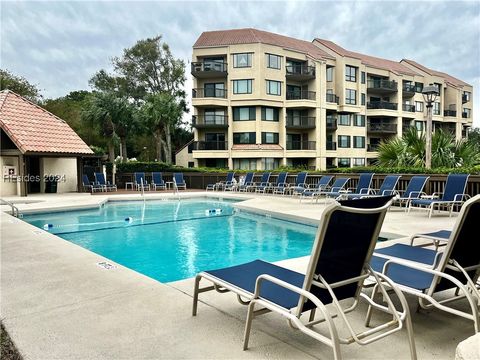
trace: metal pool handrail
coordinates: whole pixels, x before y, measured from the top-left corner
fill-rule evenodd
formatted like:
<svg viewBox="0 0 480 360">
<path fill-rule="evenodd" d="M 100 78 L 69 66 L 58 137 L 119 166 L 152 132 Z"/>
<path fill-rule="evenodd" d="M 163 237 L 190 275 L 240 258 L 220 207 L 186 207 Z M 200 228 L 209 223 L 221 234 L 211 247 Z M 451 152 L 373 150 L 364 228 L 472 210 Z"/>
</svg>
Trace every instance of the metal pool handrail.
<svg viewBox="0 0 480 360">
<path fill-rule="evenodd" d="M 2 198 L 0 198 L 0 201 L 2 205 L 8 205 L 12 208 L 11 209 L 12 216 L 16 217 L 20 217 L 21 214 L 20 213 L 18 208 L 11 202 L 7 201 Z"/>
</svg>

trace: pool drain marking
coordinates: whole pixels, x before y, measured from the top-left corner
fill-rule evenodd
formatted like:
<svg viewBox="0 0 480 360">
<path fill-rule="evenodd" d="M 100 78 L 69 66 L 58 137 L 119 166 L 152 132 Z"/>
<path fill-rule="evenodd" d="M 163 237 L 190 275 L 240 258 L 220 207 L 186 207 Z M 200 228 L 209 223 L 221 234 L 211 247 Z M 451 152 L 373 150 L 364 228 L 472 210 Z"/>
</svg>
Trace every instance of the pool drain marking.
<svg viewBox="0 0 480 360">
<path fill-rule="evenodd" d="M 104 261 L 102 262 L 100 262 L 96 263 L 96 265 L 104 269 L 109 270 L 116 269 L 117 267 L 117 266 L 108 262 Z"/>
</svg>

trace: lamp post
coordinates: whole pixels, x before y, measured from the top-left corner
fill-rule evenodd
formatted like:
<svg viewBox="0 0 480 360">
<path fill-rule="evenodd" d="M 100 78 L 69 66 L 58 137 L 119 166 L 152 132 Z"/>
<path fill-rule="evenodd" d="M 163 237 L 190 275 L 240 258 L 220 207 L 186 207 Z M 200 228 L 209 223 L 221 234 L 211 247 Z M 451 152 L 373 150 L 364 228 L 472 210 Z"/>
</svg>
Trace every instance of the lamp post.
<svg viewBox="0 0 480 360">
<path fill-rule="evenodd" d="M 428 86 L 424 87 L 422 92 L 424 100 L 426 104 L 427 111 L 426 132 L 426 147 L 425 166 L 428 170 L 431 168 L 432 152 L 432 110 L 433 104 L 439 94 L 437 86 L 433 84 L 429 84 Z"/>
</svg>

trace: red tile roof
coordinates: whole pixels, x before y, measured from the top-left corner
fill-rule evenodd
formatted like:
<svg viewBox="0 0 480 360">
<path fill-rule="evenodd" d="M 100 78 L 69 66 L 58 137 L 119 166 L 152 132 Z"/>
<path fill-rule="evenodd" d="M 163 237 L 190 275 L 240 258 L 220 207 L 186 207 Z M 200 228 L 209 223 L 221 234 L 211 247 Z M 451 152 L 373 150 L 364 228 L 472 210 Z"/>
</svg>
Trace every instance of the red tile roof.
<svg viewBox="0 0 480 360">
<path fill-rule="evenodd" d="M 455 86 L 463 87 L 464 86 L 472 86 L 467 83 L 448 74 L 434 70 L 428 68 L 412 60 L 404 59 L 402 59 L 401 62 L 405 62 L 430 75 L 435 76 L 441 77 L 445 79 L 445 81 Z"/>
<path fill-rule="evenodd" d="M 192 47 L 196 48 L 233 45 L 240 44 L 246 44 L 261 43 L 273 45 L 288 49 L 294 50 L 308 55 L 317 60 L 326 59 L 330 59 L 333 57 L 328 54 L 310 42 L 260 30 L 249 28 L 242 29 L 224 30 L 203 32 Z"/>
<path fill-rule="evenodd" d="M 398 62 L 381 58 L 371 56 L 347 50 L 332 42 L 332 41 L 321 39 L 316 38 L 315 40 L 336 53 L 342 56 L 346 56 L 361 60 L 362 63 L 368 66 L 372 67 L 391 71 L 396 74 L 401 74 L 414 76 L 420 74 Z"/>
<path fill-rule="evenodd" d="M 70 127 L 65 121 L 47 111 L 41 107 L 31 102 L 17 94 L 9 90 L 0 91 L 0 127 L 10 138 L 22 153 L 27 153 L 31 152 L 38 153 L 73 154 L 93 154 L 93 152 L 88 146 Z"/>
<path fill-rule="evenodd" d="M 235 144 L 232 146 L 232 150 L 283 150 L 283 149 L 280 145 L 276 144 Z"/>
</svg>

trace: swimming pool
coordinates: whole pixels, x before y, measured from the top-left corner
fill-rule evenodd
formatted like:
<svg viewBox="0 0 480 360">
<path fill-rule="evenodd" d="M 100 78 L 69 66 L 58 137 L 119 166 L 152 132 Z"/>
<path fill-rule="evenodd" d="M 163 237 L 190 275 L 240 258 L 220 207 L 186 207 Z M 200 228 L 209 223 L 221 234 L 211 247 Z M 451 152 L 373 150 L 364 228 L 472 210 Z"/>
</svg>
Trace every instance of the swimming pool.
<svg viewBox="0 0 480 360">
<path fill-rule="evenodd" d="M 25 221 L 125 266 L 162 282 L 170 282 L 195 276 L 199 271 L 215 269 L 238 264 L 260 258 L 267 261 L 274 261 L 303 256 L 310 254 L 316 231 L 316 227 L 281 220 L 236 210 L 231 202 L 200 198 L 196 199 L 176 201 L 148 201 L 110 202 L 97 209 L 28 215 L 23 216 Z"/>
</svg>

